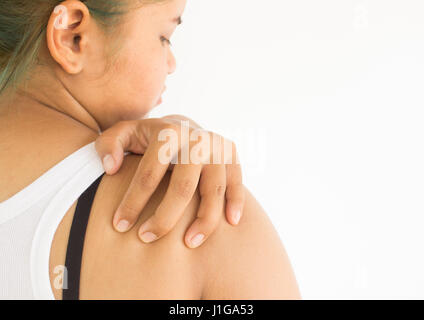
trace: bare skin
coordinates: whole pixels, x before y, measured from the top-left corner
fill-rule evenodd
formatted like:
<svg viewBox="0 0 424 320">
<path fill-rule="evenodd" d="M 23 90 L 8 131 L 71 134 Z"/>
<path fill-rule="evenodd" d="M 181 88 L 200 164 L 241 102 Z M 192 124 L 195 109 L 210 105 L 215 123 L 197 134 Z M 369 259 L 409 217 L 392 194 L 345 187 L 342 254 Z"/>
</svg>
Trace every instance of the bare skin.
<svg viewBox="0 0 424 320">
<path fill-rule="evenodd" d="M 176 0 L 165 6 L 146 8 L 134 13 L 135 19 L 129 19 L 126 30 L 135 40 L 121 51 L 122 58 L 114 67 L 114 76 L 93 81 L 93 75 L 102 70 L 104 61 L 101 49 L 106 41 L 91 20 L 81 1 L 66 1 L 71 13 L 71 21 L 76 27 L 69 30 L 54 30 L 49 22 L 48 35 L 48 51 L 44 52 L 46 59 L 52 58 L 54 63 L 34 74 L 34 79 L 22 94 L 13 97 L 10 104 L 0 101 L 0 201 L 5 200 L 21 190 L 73 152 L 97 139 L 99 130 L 104 130 L 120 120 L 144 117 L 157 102 L 166 75 L 174 71 L 175 62 L 169 47 L 154 44 L 159 38 L 157 22 L 182 13 L 186 1 Z M 86 234 L 81 275 L 80 299 L 296 299 L 300 297 L 296 281 L 288 258 L 277 233 L 266 214 L 248 190 L 242 219 L 237 229 L 226 222 L 224 206 L 218 228 L 200 248 L 188 249 L 183 243 L 184 233 L 196 217 L 199 200 L 198 189 L 185 211 L 183 217 L 172 231 L 154 243 L 146 244 L 139 241 L 137 233 L 138 227 L 152 215 L 163 197 L 169 182 L 169 172 L 165 177 L 143 210 L 135 227 L 125 234 L 118 233 L 111 224 L 113 216 L 134 175 L 141 156 L 126 156 L 122 168 L 113 176 L 104 176 L 95 198 Z M 75 202 L 65 216 L 55 234 L 50 256 L 51 284 L 56 276 L 53 272 L 55 266 L 64 264 L 69 231 L 76 204 Z M 81 37 L 77 48 L 72 36 L 77 32 Z M 61 299 L 61 291 L 53 288 L 55 299 Z M 169 37 L 173 27 L 161 28 Z M 139 36 L 135 30 L 145 30 Z"/>
<path fill-rule="evenodd" d="M 225 222 L 224 207 L 222 217 L 217 229 L 203 245 L 196 249 L 188 249 L 182 241 L 186 229 L 196 217 L 200 199 L 197 191 L 182 218 L 171 232 L 156 242 L 147 245 L 139 241 L 136 227 L 124 234 L 115 231 L 110 221 L 134 174 L 141 156 L 127 155 L 120 171 L 114 176 L 105 175 L 99 187 L 92 209 L 86 235 L 81 273 L 81 299 L 299 299 L 300 295 L 290 263 L 280 239 L 266 214 L 250 192 L 246 188 L 246 202 L 242 220 L 237 228 Z M 0 139 L 3 143 L 0 152 L 0 168 L 13 168 L 13 179 L 0 179 L 0 201 L 5 200 L 19 191 L 54 165 L 83 146 L 96 140 L 97 134 L 75 122 L 53 113 L 25 113 L 20 117 L 9 115 L 0 117 Z M 52 288 L 56 299 L 61 299 L 61 290 L 55 289 L 53 283 L 56 276 L 53 272 L 55 266 L 64 264 L 69 231 L 76 204 L 75 202 L 65 216 L 55 234 L 50 256 L 50 271 Z M 160 185 L 144 209 L 136 226 L 140 225 L 152 215 L 165 193 L 170 177 L 168 172 Z M 10 130 L 13 121 L 20 119 L 11 137 Z M 1 170 L 2 174 L 11 171 Z"/>
</svg>

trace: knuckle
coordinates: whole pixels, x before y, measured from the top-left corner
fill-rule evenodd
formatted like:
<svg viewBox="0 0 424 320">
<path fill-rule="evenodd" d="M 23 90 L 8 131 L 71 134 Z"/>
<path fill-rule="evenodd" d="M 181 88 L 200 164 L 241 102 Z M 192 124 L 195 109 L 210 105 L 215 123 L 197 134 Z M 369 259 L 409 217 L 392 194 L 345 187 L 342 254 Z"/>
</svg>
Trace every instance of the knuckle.
<svg viewBox="0 0 424 320">
<path fill-rule="evenodd" d="M 202 197 L 212 197 L 214 198 L 219 197 L 223 197 L 225 194 L 227 187 L 225 184 L 216 184 L 206 188 L 206 190 L 202 190 L 202 192 L 200 193 Z"/>
<path fill-rule="evenodd" d="M 184 179 L 177 181 L 174 185 L 173 191 L 176 196 L 184 200 L 188 200 L 191 198 L 193 191 L 194 186 L 194 182 L 189 179 Z"/>
<path fill-rule="evenodd" d="M 178 132 L 180 128 L 178 124 L 174 123 L 167 122 L 164 124 L 162 129 L 173 131 L 174 131 Z"/>
<path fill-rule="evenodd" d="M 216 185 L 214 191 L 215 191 L 214 193 L 219 197 L 223 197 L 226 191 L 226 185 Z"/>
<path fill-rule="evenodd" d="M 139 210 L 134 207 L 126 202 L 125 202 L 121 204 L 119 208 L 119 214 L 121 218 L 131 218 L 138 215 L 139 214 Z"/>
<path fill-rule="evenodd" d="M 172 220 L 167 217 L 166 217 L 155 215 L 152 222 L 153 227 L 152 227 L 159 235 L 163 235 L 169 232 L 174 226 L 174 224 Z"/>
<path fill-rule="evenodd" d="M 156 135 L 158 136 L 162 134 L 167 134 L 172 133 L 171 137 L 174 138 L 174 134 L 173 136 L 174 133 L 176 138 L 180 136 L 180 126 L 179 126 L 176 124 L 172 123 L 164 122 L 157 128 Z"/>
<path fill-rule="evenodd" d="M 151 189 L 155 188 L 157 178 L 155 173 L 153 169 L 149 168 L 149 169 L 141 171 L 141 172 L 138 177 L 138 181 L 137 181 L 142 188 L 147 189 Z"/>
</svg>

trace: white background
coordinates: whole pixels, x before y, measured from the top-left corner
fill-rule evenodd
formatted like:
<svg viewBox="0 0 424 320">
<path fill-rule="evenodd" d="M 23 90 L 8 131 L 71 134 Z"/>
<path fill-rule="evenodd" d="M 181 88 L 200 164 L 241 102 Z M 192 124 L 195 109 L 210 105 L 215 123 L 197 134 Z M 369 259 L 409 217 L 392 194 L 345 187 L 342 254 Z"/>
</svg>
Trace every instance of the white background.
<svg viewBox="0 0 424 320">
<path fill-rule="evenodd" d="M 206 129 L 216 132 L 236 142 L 242 163 L 244 182 L 271 218 L 290 257 L 304 299 L 424 299 L 424 70 L 424 0 L 406 0 L 188 0 L 182 23 L 171 39 L 177 60 L 177 71 L 167 79 L 164 101 L 150 116 L 180 113 L 192 118 Z"/>
</svg>

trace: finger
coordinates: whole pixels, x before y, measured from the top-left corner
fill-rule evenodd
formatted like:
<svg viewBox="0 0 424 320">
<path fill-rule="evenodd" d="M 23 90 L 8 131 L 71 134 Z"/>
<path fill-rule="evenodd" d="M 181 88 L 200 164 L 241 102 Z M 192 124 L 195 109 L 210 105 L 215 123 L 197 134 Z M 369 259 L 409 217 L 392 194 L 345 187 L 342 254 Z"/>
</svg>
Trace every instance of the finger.
<svg viewBox="0 0 424 320">
<path fill-rule="evenodd" d="M 100 159 L 102 159 L 103 166 L 107 174 L 112 175 L 116 173 L 120 168 L 123 162 L 124 156 L 124 151 L 130 151 L 137 154 L 143 154 L 147 148 L 147 144 L 139 129 L 139 124 L 135 121 L 120 121 L 112 127 L 101 133 L 95 142 L 95 147 Z"/>
<path fill-rule="evenodd" d="M 136 222 L 141 212 L 156 189 L 168 169 L 169 164 L 163 164 L 158 161 L 158 150 L 162 147 L 162 143 L 152 143 L 147 149 L 139 164 L 136 172 L 125 195 L 118 208 L 114 216 L 113 223 L 116 230 L 120 232 L 124 232 L 130 229 Z"/>
<path fill-rule="evenodd" d="M 202 167 L 201 165 L 196 165 L 180 164 L 175 166 L 171 175 L 169 186 L 163 199 L 153 216 L 148 219 L 140 228 L 138 233 L 141 240 L 147 243 L 160 238 L 169 232 L 176 224 L 183 214 L 186 207 L 187 207 L 193 196 L 198 184 Z"/>
<path fill-rule="evenodd" d="M 226 184 L 226 170 L 224 165 L 208 165 L 203 168 L 200 180 L 199 188 L 201 200 L 196 220 L 191 225 L 185 235 L 185 243 L 190 248 L 196 248 L 208 238 L 214 231 L 217 227 L 224 208 Z"/>
<path fill-rule="evenodd" d="M 193 120 L 185 116 L 177 114 L 172 114 L 174 115 L 168 115 L 161 118 L 163 119 L 167 119 L 179 121 L 189 121 L 190 125 L 190 127 L 199 129 L 203 129 L 200 125 Z"/>
<path fill-rule="evenodd" d="M 245 191 L 244 187 L 242 183 L 242 172 L 237 153 L 234 148 L 235 159 L 226 165 L 227 180 L 226 199 L 227 200 L 226 213 L 227 221 L 236 226 L 239 222 L 244 208 L 245 198 Z"/>
</svg>

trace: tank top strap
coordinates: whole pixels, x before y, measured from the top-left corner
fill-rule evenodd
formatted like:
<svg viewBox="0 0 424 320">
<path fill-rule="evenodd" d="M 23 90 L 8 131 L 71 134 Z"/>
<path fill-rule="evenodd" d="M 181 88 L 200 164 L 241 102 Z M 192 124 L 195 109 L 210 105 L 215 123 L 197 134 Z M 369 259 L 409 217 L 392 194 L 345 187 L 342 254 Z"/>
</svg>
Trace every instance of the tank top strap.
<svg viewBox="0 0 424 320">
<path fill-rule="evenodd" d="M 91 210 L 94 199 L 99 185 L 105 173 L 103 173 L 100 177 L 91 184 L 80 196 L 78 200 L 72 223 L 68 240 L 65 263 L 66 269 L 67 288 L 63 287 L 62 296 L 62 300 L 79 300 L 80 279 L 82 258 L 85 236 Z"/>
</svg>

